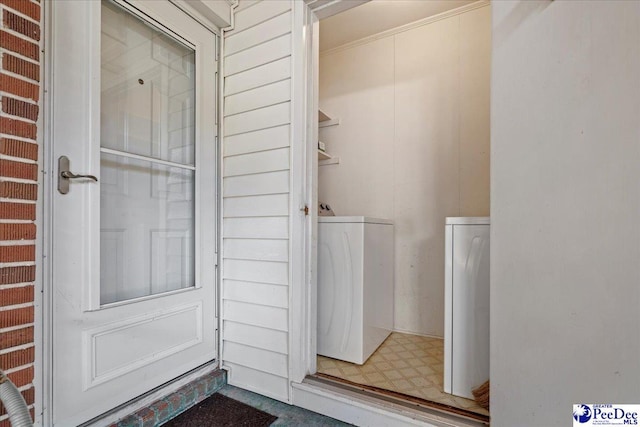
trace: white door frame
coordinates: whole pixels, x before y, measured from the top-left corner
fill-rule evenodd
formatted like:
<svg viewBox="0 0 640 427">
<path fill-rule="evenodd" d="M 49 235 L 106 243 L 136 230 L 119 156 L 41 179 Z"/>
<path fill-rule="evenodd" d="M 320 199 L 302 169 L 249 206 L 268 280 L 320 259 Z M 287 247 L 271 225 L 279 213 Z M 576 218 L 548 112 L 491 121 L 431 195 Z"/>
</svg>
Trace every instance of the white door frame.
<svg viewBox="0 0 640 427">
<path fill-rule="evenodd" d="M 42 31 L 43 35 L 42 47 L 43 51 L 41 64 L 42 68 L 41 90 L 42 112 L 37 122 L 40 166 L 42 175 L 41 184 L 38 189 L 36 225 L 40 231 L 36 243 L 36 268 L 39 272 L 36 276 L 34 304 L 35 308 L 34 337 L 35 348 L 34 375 L 33 384 L 35 388 L 35 409 L 34 426 L 50 426 L 52 422 L 53 389 L 52 378 L 52 349 L 53 281 L 52 272 L 53 266 L 51 254 L 53 250 L 52 209 L 52 198 L 57 185 L 52 146 L 52 57 L 48 53 L 53 52 L 52 21 L 53 1 L 43 1 Z M 227 9 L 218 5 L 216 10 L 212 10 L 204 0 L 193 0 L 189 2 L 177 0 L 166 0 L 174 4 L 209 31 L 217 36 L 217 51 L 211 54 L 219 54 L 222 41 L 220 24 L 229 25 L 232 14 L 232 4 L 227 2 Z M 218 345 L 216 359 L 210 364 L 197 369 L 131 403 L 116 408 L 100 421 L 108 424 L 153 402 L 175 391 L 186 384 L 213 370 L 219 365 L 220 348 Z M 221 170 L 216 163 L 215 201 L 216 205 L 216 233 L 219 233 L 221 218 Z M 219 267 L 216 271 L 216 298 L 219 298 L 220 272 Z M 211 77 L 215 79 L 216 96 L 220 98 L 220 85 L 216 75 Z M 220 135 L 216 139 L 216 156 L 220 155 Z M 220 256 L 219 239 L 216 239 L 216 253 Z M 220 126 L 218 113 L 215 115 L 216 124 Z M 219 305 L 215 300 L 216 314 Z M 216 106 L 222 105 L 217 98 Z M 116 0 L 126 3 L 128 0 Z M 219 69 L 221 61 L 217 61 Z M 215 329 L 219 331 L 219 323 Z"/>
<path fill-rule="evenodd" d="M 290 304 L 290 331 L 289 374 L 290 384 L 302 382 L 305 376 L 316 371 L 316 281 L 315 256 L 317 221 L 317 150 L 316 146 L 318 121 L 318 81 L 317 76 L 318 64 L 319 20 L 307 4 L 301 1 L 293 1 L 292 26 L 293 47 L 292 52 L 292 125 L 291 158 L 291 192 L 292 196 L 290 233 L 290 281 L 291 285 Z M 293 389 L 289 389 L 291 397 Z"/>
<path fill-rule="evenodd" d="M 305 376 L 316 372 L 317 339 L 317 228 L 318 204 L 318 152 L 317 147 L 318 133 L 319 83 L 319 19 L 329 17 L 364 3 L 370 0 L 339 0 L 313 7 L 316 0 L 293 1 L 292 28 L 293 45 L 292 56 L 292 103 L 291 186 L 292 190 L 290 243 L 291 259 L 290 331 L 290 383 L 301 383 Z M 309 215 L 300 214 L 306 205 Z"/>
</svg>

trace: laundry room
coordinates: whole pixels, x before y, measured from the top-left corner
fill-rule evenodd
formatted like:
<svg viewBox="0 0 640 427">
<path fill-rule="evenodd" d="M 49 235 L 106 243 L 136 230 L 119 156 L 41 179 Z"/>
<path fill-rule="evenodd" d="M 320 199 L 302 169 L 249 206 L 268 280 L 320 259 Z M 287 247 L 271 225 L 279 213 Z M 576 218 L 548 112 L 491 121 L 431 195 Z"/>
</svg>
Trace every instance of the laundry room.
<svg viewBox="0 0 640 427">
<path fill-rule="evenodd" d="M 491 4 L 487 1 L 372 1 L 320 21 L 318 165 L 318 346 L 317 377 L 396 397 L 438 410 L 456 412 L 481 421 L 488 420 L 489 338 L 490 98 L 491 40 Z"/>
</svg>

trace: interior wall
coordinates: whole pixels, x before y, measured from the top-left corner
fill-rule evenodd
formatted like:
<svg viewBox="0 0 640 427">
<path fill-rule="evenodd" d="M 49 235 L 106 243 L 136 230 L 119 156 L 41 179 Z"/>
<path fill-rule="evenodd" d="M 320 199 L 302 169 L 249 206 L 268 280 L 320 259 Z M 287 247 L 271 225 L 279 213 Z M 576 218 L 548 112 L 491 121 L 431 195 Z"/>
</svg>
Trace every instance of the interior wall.
<svg viewBox="0 0 640 427">
<path fill-rule="evenodd" d="M 640 350 L 640 286 L 640 230 L 638 219 L 640 202 L 640 2 L 618 1 L 525 1 L 493 2 L 492 128 L 491 324 L 491 409 L 493 426 L 563 426 L 571 422 L 572 403 L 623 403 L 640 401 L 638 354 Z"/>
<path fill-rule="evenodd" d="M 446 216 L 489 216 L 489 97 L 491 41 L 490 28 L 490 6 L 486 6 L 451 16 L 413 29 L 346 48 L 320 53 L 320 108 L 341 121 L 340 125 L 320 129 L 320 140 L 326 143 L 327 151 L 340 159 L 340 164 L 319 167 L 319 200 L 330 204 L 337 215 L 362 215 L 393 219 L 395 226 L 395 326 L 397 330 L 426 335 L 444 336 L 444 229 Z"/>
</svg>

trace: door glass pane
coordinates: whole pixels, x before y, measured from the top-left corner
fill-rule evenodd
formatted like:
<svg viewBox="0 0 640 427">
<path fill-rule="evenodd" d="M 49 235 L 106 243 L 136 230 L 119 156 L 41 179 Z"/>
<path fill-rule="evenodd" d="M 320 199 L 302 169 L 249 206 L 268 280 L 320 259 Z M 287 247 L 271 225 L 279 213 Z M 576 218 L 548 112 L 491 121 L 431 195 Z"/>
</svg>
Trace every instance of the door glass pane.
<svg viewBox="0 0 640 427">
<path fill-rule="evenodd" d="M 104 0 L 102 6 L 101 65 L 101 143 L 102 147 L 128 152 L 183 164 L 193 165 L 195 158 L 194 127 L 195 97 L 195 51 L 119 7 Z"/>
<path fill-rule="evenodd" d="M 113 150 L 101 152 L 101 199 L 100 286 L 101 304 L 105 304 L 195 286 L 194 228 L 195 202 L 195 139 L 194 134 L 195 52 L 116 5 L 102 1 L 101 148 Z M 129 154 L 145 156 L 147 160 L 132 158 Z M 171 162 L 185 167 L 167 165 L 163 162 Z"/>
<path fill-rule="evenodd" d="M 194 172 L 186 169 L 165 166 L 103 153 L 101 160 L 101 304 L 109 303 L 194 286 Z"/>
</svg>

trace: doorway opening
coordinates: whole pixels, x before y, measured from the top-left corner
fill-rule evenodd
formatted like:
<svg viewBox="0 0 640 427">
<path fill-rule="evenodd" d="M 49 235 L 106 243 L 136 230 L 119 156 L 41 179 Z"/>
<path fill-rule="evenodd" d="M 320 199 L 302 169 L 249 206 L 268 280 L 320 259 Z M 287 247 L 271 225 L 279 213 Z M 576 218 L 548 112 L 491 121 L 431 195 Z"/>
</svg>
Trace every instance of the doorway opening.
<svg viewBox="0 0 640 427">
<path fill-rule="evenodd" d="M 489 411 L 472 398 L 471 390 L 489 380 L 488 327 L 489 110 L 491 33 L 490 2 L 463 1 L 385 2 L 375 0 L 320 21 L 318 91 L 318 156 L 316 190 L 318 206 L 317 225 L 317 378 L 489 423 Z M 475 274 L 461 304 L 471 310 L 462 317 L 454 316 L 450 307 L 462 294 L 447 294 L 447 281 L 455 283 L 457 257 L 447 265 L 448 253 L 454 257 L 462 249 L 463 274 Z M 458 375 L 465 380 L 462 390 L 451 383 Z M 457 327 L 465 321 L 471 328 Z M 455 250 L 466 241 L 470 246 Z M 474 286 L 477 278 L 483 286 Z"/>
</svg>

